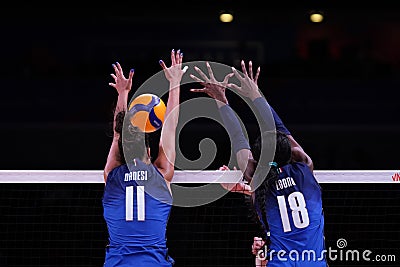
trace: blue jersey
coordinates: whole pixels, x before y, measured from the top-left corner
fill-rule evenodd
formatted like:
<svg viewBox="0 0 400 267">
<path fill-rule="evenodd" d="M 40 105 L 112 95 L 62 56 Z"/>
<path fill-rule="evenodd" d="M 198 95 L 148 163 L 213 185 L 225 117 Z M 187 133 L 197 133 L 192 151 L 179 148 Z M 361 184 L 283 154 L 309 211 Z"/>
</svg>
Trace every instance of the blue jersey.
<svg viewBox="0 0 400 267">
<path fill-rule="evenodd" d="M 109 244 L 106 250 L 105 267 L 127 266 L 144 267 L 169 267 L 173 265 L 173 260 L 168 255 L 168 251 L 166 241 L 166 230 L 172 203 L 172 197 L 166 182 L 155 166 L 146 164 L 139 160 L 135 159 L 134 163 L 122 165 L 113 169 L 108 175 L 103 196 L 103 214 L 107 225 L 109 237 Z"/>
<path fill-rule="evenodd" d="M 303 163 L 293 163 L 280 168 L 280 172 L 278 180 L 270 188 L 266 194 L 265 202 L 267 221 L 270 233 L 270 241 L 268 257 L 268 267 L 281 266 L 306 266 L 327 267 L 324 234 L 324 217 L 322 203 L 321 189 L 313 174 L 307 165 Z"/>
</svg>

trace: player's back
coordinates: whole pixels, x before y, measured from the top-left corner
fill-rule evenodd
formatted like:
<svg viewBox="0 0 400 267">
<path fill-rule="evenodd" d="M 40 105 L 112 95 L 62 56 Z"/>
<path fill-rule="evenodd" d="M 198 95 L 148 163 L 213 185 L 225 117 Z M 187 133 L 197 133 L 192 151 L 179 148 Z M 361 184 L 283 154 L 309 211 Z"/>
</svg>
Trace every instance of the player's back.
<svg viewBox="0 0 400 267">
<path fill-rule="evenodd" d="M 166 230 L 172 203 L 172 197 L 164 178 L 152 164 L 146 164 L 141 161 L 136 159 L 132 164 L 126 165 L 122 165 L 112 170 L 108 176 L 103 196 L 103 200 L 104 218 L 107 224 L 109 236 L 109 243 L 107 250 L 106 262 L 105 266 L 124 266 L 124 263 L 131 264 L 135 263 L 135 266 L 158 266 L 170 266 L 169 258 L 167 254 L 166 235 Z"/>
<path fill-rule="evenodd" d="M 324 217 L 323 213 L 321 189 L 313 174 L 307 165 L 303 163 L 291 163 L 279 169 L 280 172 L 278 180 L 272 185 L 266 196 L 266 211 L 268 224 L 270 232 L 270 252 L 275 258 L 269 262 L 269 266 L 273 266 L 274 262 L 281 266 L 282 262 L 287 260 L 286 266 L 314 266 L 326 266 L 325 256 L 324 229 Z M 296 259 L 294 262 L 289 258 Z M 281 251 L 279 257 L 276 255 Z"/>
</svg>

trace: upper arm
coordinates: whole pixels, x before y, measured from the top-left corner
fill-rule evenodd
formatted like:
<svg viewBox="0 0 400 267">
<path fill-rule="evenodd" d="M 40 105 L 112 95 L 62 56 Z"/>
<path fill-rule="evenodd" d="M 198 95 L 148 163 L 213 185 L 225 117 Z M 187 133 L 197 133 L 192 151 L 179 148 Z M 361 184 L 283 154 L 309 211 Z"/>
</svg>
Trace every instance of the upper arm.
<svg viewBox="0 0 400 267">
<path fill-rule="evenodd" d="M 254 159 L 253 158 L 251 151 L 248 149 L 240 149 L 236 154 L 237 163 L 240 170 L 241 170 L 243 174 L 249 166 L 249 163 L 250 159 Z"/>
<path fill-rule="evenodd" d="M 239 168 L 243 174 L 244 179 L 248 182 L 251 182 L 254 173 L 257 165 L 257 163 L 254 159 L 251 151 L 247 149 L 243 149 L 238 151 L 236 155 Z"/>
<path fill-rule="evenodd" d="M 119 141 L 114 138 L 111 145 L 107 159 L 104 169 L 103 174 L 104 178 L 104 182 L 106 183 L 108 175 L 113 169 L 121 165 L 120 155 L 119 151 L 118 142 Z"/>
<path fill-rule="evenodd" d="M 174 174 L 174 167 L 175 155 L 171 155 L 171 153 L 167 153 L 164 149 L 168 149 L 163 146 L 162 138 L 160 141 L 158 155 L 155 161 L 154 160 L 154 164 L 163 176 L 167 181 L 171 182 Z"/>
<path fill-rule="evenodd" d="M 289 140 L 290 140 L 292 151 L 292 159 L 295 161 L 300 162 L 304 162 L 310 169 L 312 172 L 314 169 L 313 162 L 311 158 L 304 150 L 300 145 L 293 137 L 292 135 L 288 135 Z"/>
<path fill-rule="evenodd" d="M 159 146 L 158 156 L 154 162 L 154 164 L 168 182 L 171 182 L 173 177 L 174 171 L 175 162 L 176 154 L 176 128 L 178 123 L 179 113 L 179 89 L 169 89 L 172 90 L 169 96 L 163 125 L 161 129 L 161 133 L 160 137 Z"/>
</svg>

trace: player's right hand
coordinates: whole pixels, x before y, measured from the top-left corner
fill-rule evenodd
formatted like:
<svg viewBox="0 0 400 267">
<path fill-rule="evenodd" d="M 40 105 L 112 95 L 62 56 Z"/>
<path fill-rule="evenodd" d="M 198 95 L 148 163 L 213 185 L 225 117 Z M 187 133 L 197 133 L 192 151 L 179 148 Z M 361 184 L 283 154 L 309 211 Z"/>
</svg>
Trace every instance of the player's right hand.
<svg viewBox="0 0 400 267">
<path fill-rule="evenodd" d="M 250 60 L 249 65 L 249 73 L 246 69 L 246 67 L 244 62 L 242 59 L 241 63 L 243 72 L 242 74 L 238 73 L 240 72 L 233 67 L 232 66 L 232 70 L 235 76 L 239 81 L 240 82 L 240 86 L 233 83 L 228 84 L 228 88 L 229 87 L 233 89 L 238 93 L 242 95 L 251 99 L 252 101 L 257 98 L 262 96 L 258 87 L 257 82 L 259 76 L 260 70 L 260 66 L 257 70 L 257 72 L 255 76 L 254 77 L 252 67 L 252 63 Z"/>
</svg>

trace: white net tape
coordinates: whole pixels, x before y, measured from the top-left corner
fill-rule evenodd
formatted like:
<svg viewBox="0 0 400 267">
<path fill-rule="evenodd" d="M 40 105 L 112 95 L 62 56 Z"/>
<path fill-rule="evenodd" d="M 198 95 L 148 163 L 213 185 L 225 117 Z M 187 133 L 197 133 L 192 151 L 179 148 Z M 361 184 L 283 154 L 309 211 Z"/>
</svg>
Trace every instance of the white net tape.
<svg viewBox="0 0 400 267">
<path fill-rule="evenodd" d="M 0 183 L 103 183 L 103 172 L 99 170 L 0 170 Z M 314 173 L 319 183 L 400 183 L 400 170 L 315 170 Z M 237 176 L 239 171 L 228 171 L 221 175 L 221 171 L 201 170 L 192 170 L 186 171 L 176 170 L 172 183 L 198 183 L 202 184 L 226 182 L 227 183 L 237 181 Z"/>
</svg>

